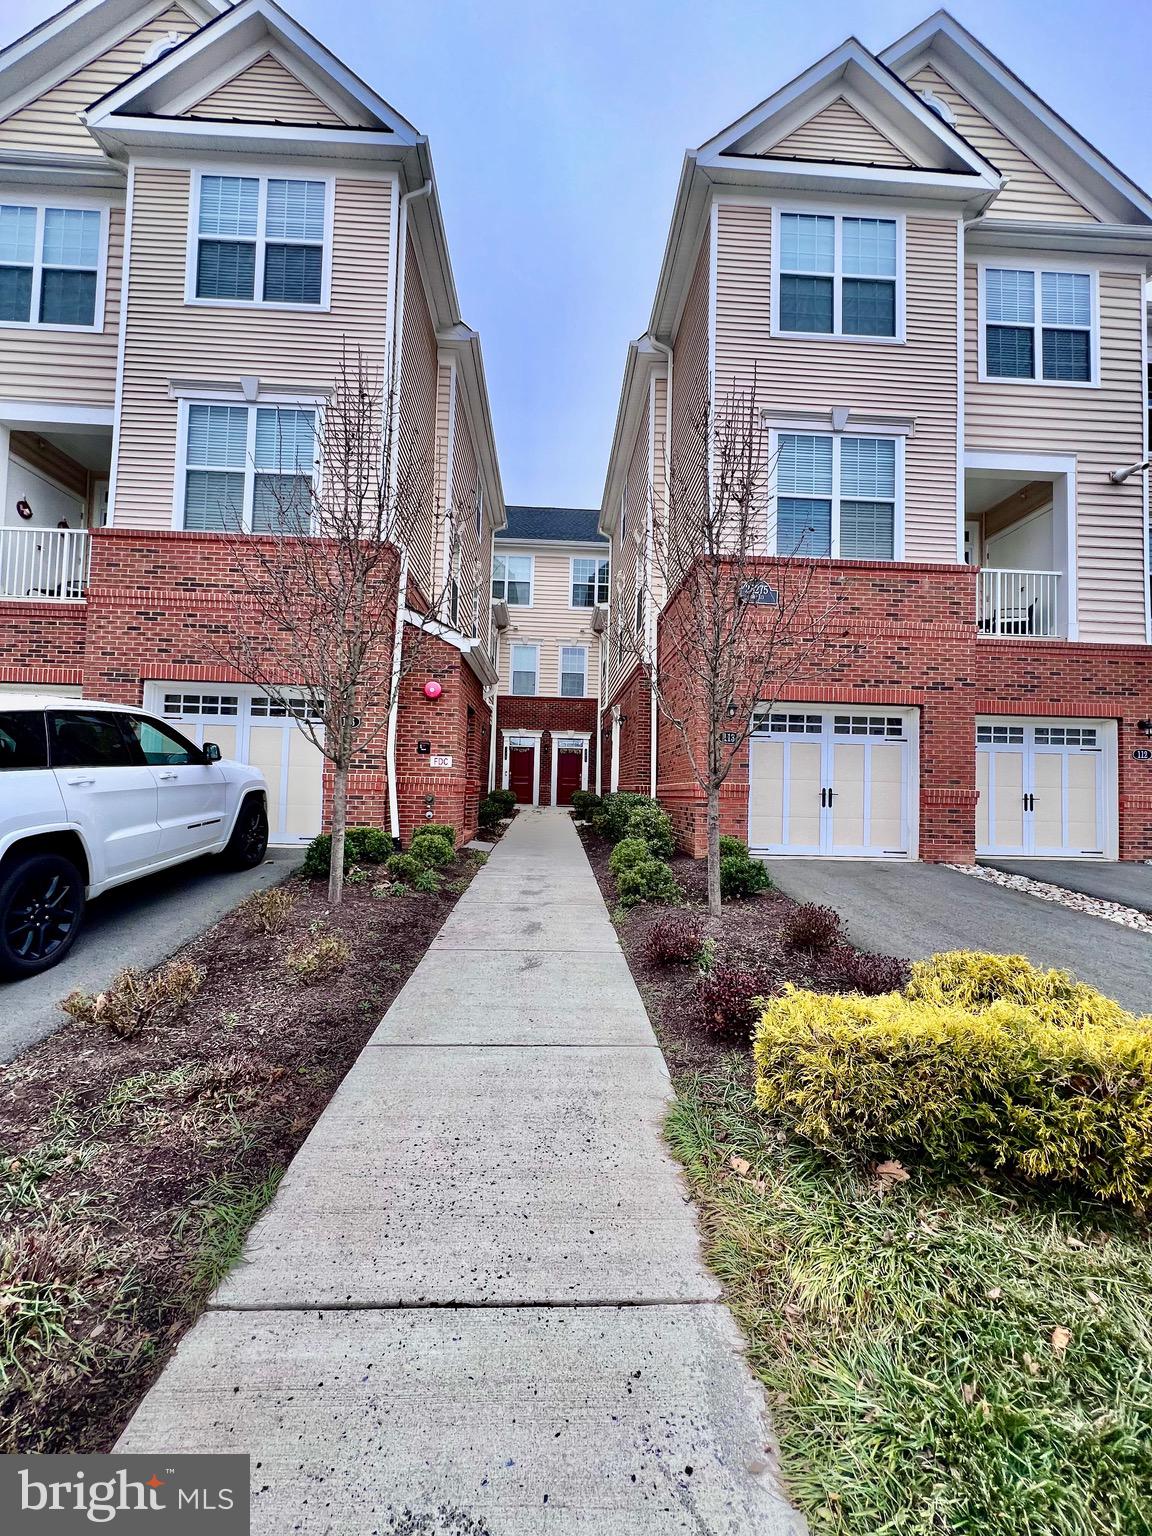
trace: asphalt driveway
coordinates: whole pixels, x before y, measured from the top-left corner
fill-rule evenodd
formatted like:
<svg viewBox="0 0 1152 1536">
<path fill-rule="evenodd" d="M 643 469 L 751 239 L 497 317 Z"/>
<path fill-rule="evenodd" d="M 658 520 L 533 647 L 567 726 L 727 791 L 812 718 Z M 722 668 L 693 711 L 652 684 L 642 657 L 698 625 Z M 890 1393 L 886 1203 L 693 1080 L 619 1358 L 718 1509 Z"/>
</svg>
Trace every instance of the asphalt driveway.
<svg viewBox="0 0 1152 1536">
<path fill-rule="evenodd" d="M 1052 884 L 1106 901 L 1116 902 L 1146 913 L 1152 913 L 1152 865 L 1134 862 L 1050 859 L 998 859 L 981 859 L 982 864 L 1001 871 Z"/>
<path fill-rule="evenodd" d="M 772 876 L 781 891 L 797 900 L 831 906 L 840 914 L 849 937 L 862 949 L 914 959 L 942 950 L 981 949 L 996 953 L 1022 953 L 1041 966 L 1066 968 L 1136 1012 L 1152 1012 L 1152 937 L 1099 918 L 1087 916 L 1019 892 L 1008 890 L 938 865 L 892 861 L 777 859 L 768 862 Z"/>
<path fill-rule="evenodd" d="M 66 1022 L 57 1004 L 73 990 L 98 991 L 123 967 L 152 968 L 212 925 L 257 890 L 282 881 L 302 857 L 303 849 L 270 849 L 267 860 L 249 871 L 223 871 L 215 859 L 199 859 L 110 891 L 90 904 L 83 930 L 66 959 L 57 966 L 24 981 L 0 983 L 0 1063 L 7 1062 Z"/>
</svg>

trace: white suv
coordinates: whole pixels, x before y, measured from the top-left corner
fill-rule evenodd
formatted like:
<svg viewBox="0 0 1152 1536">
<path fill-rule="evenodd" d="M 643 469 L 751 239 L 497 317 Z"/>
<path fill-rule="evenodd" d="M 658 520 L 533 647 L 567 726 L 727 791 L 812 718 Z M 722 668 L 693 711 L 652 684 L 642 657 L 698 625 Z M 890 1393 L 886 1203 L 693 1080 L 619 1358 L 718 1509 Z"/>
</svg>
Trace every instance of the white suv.
<svg viewBox="0 0 1152 1536">
<path fill-rule="evenodd" d="M 268 839 L 265 780 L 258 769 L 223 759 L 216 744 L 194 745 L 166 722 L 127 706 L 0 691 L 0 977 L 26 977 L 57 963 L 70 948 L 81 925 L 86 901 L 113 887 L 201 855 L 221 853 L 233 868 L 249 868 L 264 860 Z"/>
</svg>

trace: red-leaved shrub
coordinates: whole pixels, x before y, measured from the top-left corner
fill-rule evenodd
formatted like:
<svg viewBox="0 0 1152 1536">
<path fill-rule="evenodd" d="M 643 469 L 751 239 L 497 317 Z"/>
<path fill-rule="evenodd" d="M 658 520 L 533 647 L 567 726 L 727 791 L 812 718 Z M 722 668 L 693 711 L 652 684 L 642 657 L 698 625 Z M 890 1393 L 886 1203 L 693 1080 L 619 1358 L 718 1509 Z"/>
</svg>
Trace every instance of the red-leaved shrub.
<svg viewBox="0 0 1152 1536">
<path fill-rule="evenodd" d="M 815 953 L 825 953 L 842 940 L 839 915 L 829 907 L 813 904 L 804 904 L 797 907 L 785 920 L 780 931 L 780 941 L 784 948 Z"/>
<path fill-rule="evenodd" d="M 644 941 L 644 950 L 647 959 L 660 965 L 685 964 L 697 960 L 701 946 L 701 936 L 699 924 L 686 916 L 671 914 L 660 918 L 649 930 Z"/>
<path fill-rule="evenodd" d="M 837 984 L 845 990 L 858 992 L 865 995 L 877 995 L 901 990 L 908 981 L 908 966 L 904 960 L 891 956 L 859 952 L 848 945 L 839 945 L 829 954 L 828 963 Z"/>
<path fill-rule="evenodd" d="M 722 1039 L 737 1043 L 748 1043 L 757 1018 L 753 999 L 771 989 L 762 973 L 746 969 L 721 965 L 699 979 L 694 998 L 696 1022 L 704 1029 Z"/>
</svg>

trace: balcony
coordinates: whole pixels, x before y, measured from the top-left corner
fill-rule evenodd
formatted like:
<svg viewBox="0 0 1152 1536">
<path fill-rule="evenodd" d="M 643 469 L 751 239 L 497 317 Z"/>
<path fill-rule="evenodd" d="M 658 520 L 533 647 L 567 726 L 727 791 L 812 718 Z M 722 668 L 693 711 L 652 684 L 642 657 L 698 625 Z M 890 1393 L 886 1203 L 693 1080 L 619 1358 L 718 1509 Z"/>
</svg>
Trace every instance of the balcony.
<svg viewBox="0 0 1152 1536">
<path fill-rule="evenodd" d="M 90 539 L 87 530 L 0 526 L 0 600 L 48 601 L 73 602 L 84 600 L 88 576 Z"/>
<path fill-rule="evenodd" d="M 995 637 L 1059 638 L 1061 634 L 1061 572 L 986 568 L 979 570 L 977 590 L 977 626 L 980 634 Z"/>
</svg>

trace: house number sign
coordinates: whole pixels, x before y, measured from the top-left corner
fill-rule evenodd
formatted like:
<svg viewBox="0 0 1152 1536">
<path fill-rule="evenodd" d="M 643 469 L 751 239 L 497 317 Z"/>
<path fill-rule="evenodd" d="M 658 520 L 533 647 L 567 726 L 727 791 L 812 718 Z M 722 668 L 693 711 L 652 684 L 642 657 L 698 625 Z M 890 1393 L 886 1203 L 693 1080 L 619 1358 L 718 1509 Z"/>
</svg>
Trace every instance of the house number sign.
<svg viewBox="0 0 1152 1536">
<path fill-rule="evenodd" d="M 742 583 L 739 590 L 740 601 L 750 604 L 768 606 L 776 606 L 779 600 L 777 591 L 764 581 L 755 580 Z"/>
<path fill-rule="evenodd" d="M 1146 762 L 1152 760 L 1152 749 L 1148 748 L 1138 748 L 1133 750 L 1132 756 L 1135 761 Z"/>
<path fill-rule="evenodd" d="M 722 731 L 720 734 L 720 741 L 724 744 L 736 744 L 740 738 L 740 733 L 733 731 Z"/>
</svg>

